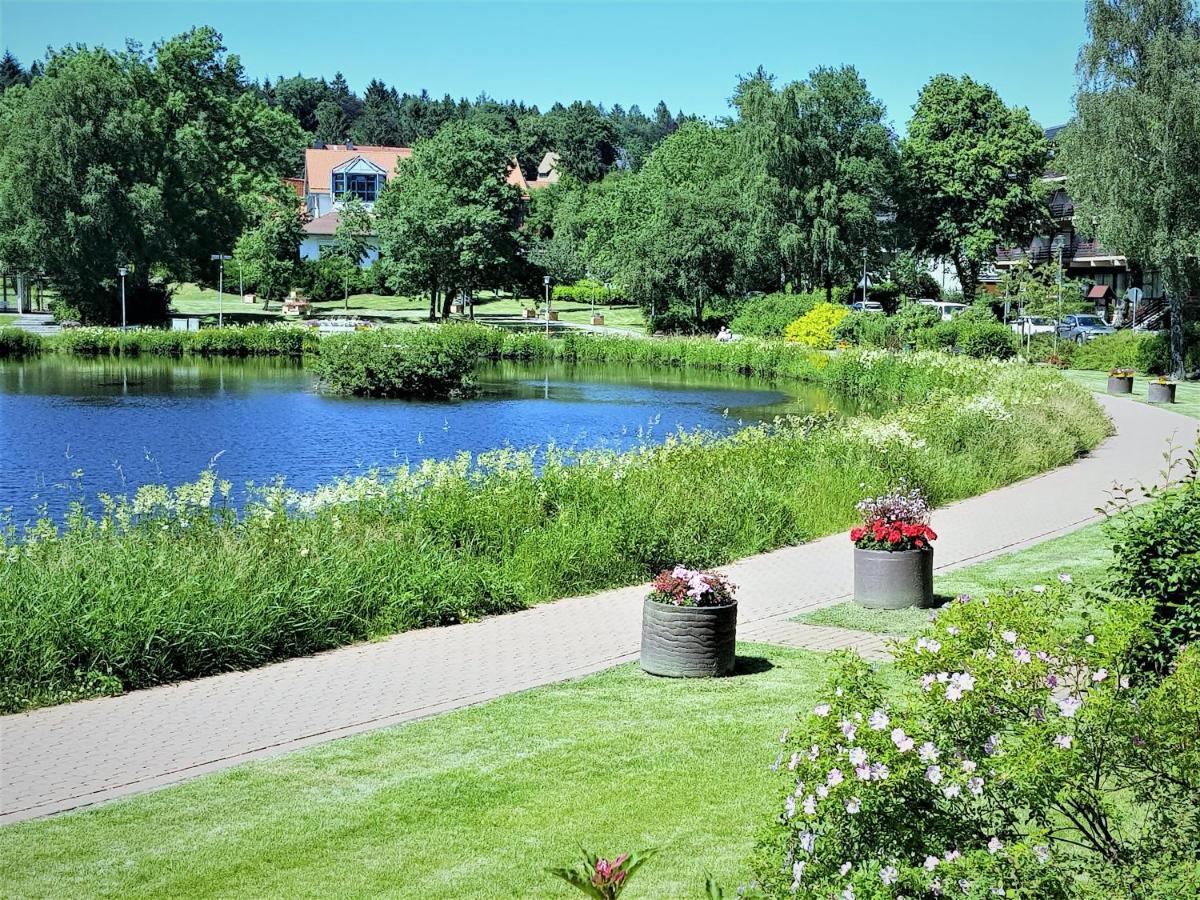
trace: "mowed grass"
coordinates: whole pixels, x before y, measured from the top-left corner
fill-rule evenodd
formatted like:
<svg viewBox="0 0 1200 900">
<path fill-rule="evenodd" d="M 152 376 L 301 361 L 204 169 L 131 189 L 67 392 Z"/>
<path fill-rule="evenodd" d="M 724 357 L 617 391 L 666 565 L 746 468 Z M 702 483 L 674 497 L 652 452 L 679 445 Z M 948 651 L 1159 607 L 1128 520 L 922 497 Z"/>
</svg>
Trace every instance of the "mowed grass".
<svg viewBox="0 0 1200 900">
<path fill-rule="evenodd" d="M 6 326 L 11 324 L 18 318 L 17 314 L 0 313 L 0 327 Z"/>
<path fill-rule="evenodd" d="M 1200 383 L 1192 382 L 1179 382 L 1176 391 L 1176 403 L 1164 407 L 1170 410 L 1200 420 Z M 1107 372 L 1068 370 L 1063 374 L 1094 392 L 1105 393 L 1107 389 Z M 1125 396 L 1139 402 L 1146 403 L 1148 385 L 1153 376 L 1137 375 L 1134 380 L 1133 394 Z"/>
<path fill-rule="evenodd" d="M 1102 523 L 1096 523 L 1028 548 L 935 576 L 934 586 L 935 598 L 939 605 L 961 594 L 981 595 L 1013 588 L 1028 588 L 1040 583 L 1049 584 L 1066 572 L 1074 583 L 1085 586 L 1099 584 L 1105 577 L 1112 559 L 1111 547 Z M 795 620 L 809 624 L 840 627 L 873 632 L 908 636 L 916 633 L 929 621 L 929 609 L 879 610 L 865 609 L 850 601 L 808 612 Z"/>
<path fill-rule="evenodd" d="M 631 898 L 702 897 L 706 869 L 730 887 L 746 880 L 744 860 L 776 800 L 771 764 L 778 752 L 778 737 L 821 686 L 830 663 L 818 653 L 742 643 L 737 676 L 713 680 L 657 679 L 628 664 L 585 678 L 513 695 L 481 706 L 300 751 L 91 810 L 0 828 L 0 876 L 6 897 L 278 897 L 567 898 L 572 891 L 545 873 L 545 866 L 573 864 L 580 844 L 603 855 L 655 846 L 661 854 L 639 872 L 624 896 Z"/>
<path fill-rule="evenodd" d="M 485 321 L 490 318 L 520 316 L 525 307 L 534 307 L 540 316 L 544 316 L 544 300 L 518 299 L 505 297 L 492 299 L 485 296 L 477 299 L 475 310 L 476 318 Z M 594 309 L 605 317 L 604 327 L 644 333 L 646 324 L 641 308 L 633 304 L 618 304 L 605 306 L 598 304 Z M 552 301 L 551 308 L 559 313 L 560 322 L 585 325 L 590 324 L 591 303 L 559 300 Z"/>
</svg>

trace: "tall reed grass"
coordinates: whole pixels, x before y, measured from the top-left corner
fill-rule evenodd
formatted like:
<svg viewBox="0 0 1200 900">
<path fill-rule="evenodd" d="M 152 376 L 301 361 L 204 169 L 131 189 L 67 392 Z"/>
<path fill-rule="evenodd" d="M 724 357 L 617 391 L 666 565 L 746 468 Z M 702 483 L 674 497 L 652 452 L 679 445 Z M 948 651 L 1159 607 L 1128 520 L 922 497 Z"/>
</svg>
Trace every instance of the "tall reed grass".
<svg viewBox="0 0 1200 900">
<path fill-rule="evenodd" d="M 686 341 L 561 341 L 501 336 L 496 355 L 535 354 L 697 366 L 772 374 L 805 372 L 838 392 L 890 410 L 877 417 L 784 419 L 729 435 L 686 434 L 627 452 L 504 451 L 405 468 L 385 476 L 338 482 L 306 495 L 266 489 L 237 516 L 225 502 L 228 489 L 211 472 L 180 490 L 149 487 L 90 512 L 77 508 L 61 527 L 47 520 L 0 539 L 0 709 L 9 711 L 90 693 L 130 689 L 261 664 L 416 627 L 450 623 L 518 609 L 546 600 L 640 581 L 671 563 L 707 566 L 827 534 L 853 522 L 855 501 L 905 480 L 925 489 L 936 503 L 969 496 L 1069 461 L 1101 441 L 1109 425 L 1091 395 L 1050 370 L 968 360 L 936 354 L 845 353 L 821 360 L 763 344 L 721 349 Z"/>
</svg>

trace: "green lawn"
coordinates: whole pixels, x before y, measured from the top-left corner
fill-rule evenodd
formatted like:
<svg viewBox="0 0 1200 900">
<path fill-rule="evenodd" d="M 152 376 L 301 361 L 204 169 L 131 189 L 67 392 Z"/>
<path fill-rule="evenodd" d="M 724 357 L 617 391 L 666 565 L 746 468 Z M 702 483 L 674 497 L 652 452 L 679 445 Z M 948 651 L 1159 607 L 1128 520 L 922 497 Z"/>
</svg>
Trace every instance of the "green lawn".
<svg viewBox="0 0 1200 900">
<path fill-rule="evenodd" d="M 340 301 L 313 303 L 312 317 L 329 317 L 352 316 L 393 324 L 426 319 L 429 302 L 424 298 L 414 298 L 373 294 L 353 294 L 348 299 L 348 308 Z M 171 310 L 180 315 L 201 316 L 215 321 L 221 303 L 216 290 L 193 284 L 177 285 L 172 297 Z M 273 300 L 269 311 L 263 311 L 261 303 L 246 304 L 239 298 L 236 279 L 227 284 L 227 291 L 224 297 L 224 317 L 226 321 L 242 324 L 253 322 L 281 320 L 280 301 Z M 486 291 L 477 299 L 475 311 L 479 319 L 520 316 L 524 306 L 539 306 L 535 301 L 493 296 Z M 606 327 L 644 331 L 645 324 L 641 309 L 635 305 L 597 307 L 606 317 Z M 552 307 L 559 312 L 561 321 L 576 324 L 589 324 L 591 309 L 590 304 L 570 302 L 555 302 Z"/>
<path fill-rule="evenodd" d="M 1171 410 L 1200 420 L 1200 383 L 1190 382 L 1179 382 L 1176 392 L 1176 403 L 1167 407 Z M 1093 391 L 1104 393 L 1107 388 L 1107 372 L 1067 370 L 1064 374 Z M 1135 379 L 1132 399 L 1142 402 L 1146 402 L 1147 383 L 1151 380 L 1150 376 L 1138 375 Z"/>
<path fill-rule="evenodd" d="M 719 680 L 667 680 L 644 675 L 633 665 L 504 698 L 484 705 L 288 754 L 91 810 L 0 828 L 0 874 L 8 897 L 262 897 L 266 896 L 409 897 L 571 897 L 570 889 L 545 874 L 546 865 L 573 864 L 580 844 L 603 854 L 656 846 L 661 854 L 638 873 L 626 898 L 701 897 L 706 869 L 731 886 L 745 879 L 745 857 L 777 798 L 770 766 L 778 749 L 777 737 L 821 687 L 829 661 L 817 653 L 756 645 L 739 645 L 741 675 Z"/>
<path fill-rule="evenodd" d="M 1112 557 L 1110 547 L 1101 522 L 1019 551 L 1003 555 L 935 577 L 934 590 L 938 602 L 944 602 L 961 594 L 977 595 L 1017 587 L 1027 588 L 1039 583 L 1051 583 L 1063 572 L 1070 574 L 1074 583 L 1084 585 L 1096 583 L 1104 578 Z M 924 609 L 888 610 L 867 610 L 851 601 L 806 613 L 795 620 L 810 624 L 841 627 L 874 632 L 907 636 L 916 633 L 928 621 L 929 611 Z"/>
<path fill-rule="evenodd" d="M 0 327 L 9 325 L 17 319 L 19 315 L 13 314 L 4 314 L 0 313 Z"/>
</svg>

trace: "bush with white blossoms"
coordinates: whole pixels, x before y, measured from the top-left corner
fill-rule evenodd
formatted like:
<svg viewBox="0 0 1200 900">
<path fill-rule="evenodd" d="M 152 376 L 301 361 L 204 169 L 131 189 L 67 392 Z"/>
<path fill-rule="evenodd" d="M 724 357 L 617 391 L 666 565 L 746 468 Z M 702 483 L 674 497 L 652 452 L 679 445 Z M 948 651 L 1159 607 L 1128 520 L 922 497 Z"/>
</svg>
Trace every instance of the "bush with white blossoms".
<svg viewBox="0 0 1200 900">
<path fill-rule="evenodd" d="M 772 824 L 763 831 L 755 855 L 756 887 L 768 896 L 860 900 L 867 898 L 1170 898 L 1200 894 L 1200 650 L 1182 654 L 1172 675 L 1157 683 L 1135 673 L 1130 649 L 1145 627 L 1147 607 L 1117 600 L 1080 614 L 1078 593 L 1066 579 L 1046 590 L 958 600 L 944 609 L 922 635 L 895 647 L 899 685 L 855 656 L 845 655 L 818 703 L 783 735 L 775 766 L 783 783 Z"/>
</svg>

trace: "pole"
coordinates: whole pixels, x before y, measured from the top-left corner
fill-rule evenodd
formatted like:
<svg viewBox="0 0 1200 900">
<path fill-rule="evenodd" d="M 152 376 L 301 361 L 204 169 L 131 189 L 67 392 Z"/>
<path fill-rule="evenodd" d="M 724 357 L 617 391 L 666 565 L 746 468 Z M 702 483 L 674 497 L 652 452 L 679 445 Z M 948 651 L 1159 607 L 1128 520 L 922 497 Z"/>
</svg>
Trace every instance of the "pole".
<svg viewBox="0 0 1200 900">
<path fill-rule="evenodd" d="M 243 273 L 243 264 L 241 258 L 238 259 L 239 277 L 239 299 L 244 299 L 245 294 L 244 290 Z"/>
<path fill-rule="evenodd" d="M 550 276 L 544 276 L 545 298 L 545 334 L 548 336 L 550 332 Z"/>
<path fill-rule="evenodd" d="M 867 250 L 864 246 L 862 253 L 863 264 L 862 273 L 862 296 L 861 294 L 864 311 L 866 307 L 867 295 Z"/>
<path fill-rule="evenodd" d="M 123 334 L 125 333 L 127 328 L 126 305 L 125 280 L 125 272 L 123 269 L 120 274 L 121 276 L 121 307 L 122 325 L 121 329 Z"/>
<path fill-rule="evenodd" d="M 1063 255 L 1063 248 L 1061 243 L 1058 248 L 1057 296 L 1057 318 L 1055 327 L 1053 348 L 1056 354 L 1059 330 L 1062 318 L 1062 277 Z"/>
<path fill-rule="evenodd" d="M 223 257 L 219 260 L 219 312 L 218 327 L 223 327 L 223 264 L 224 260 Z"/>
</svg>

